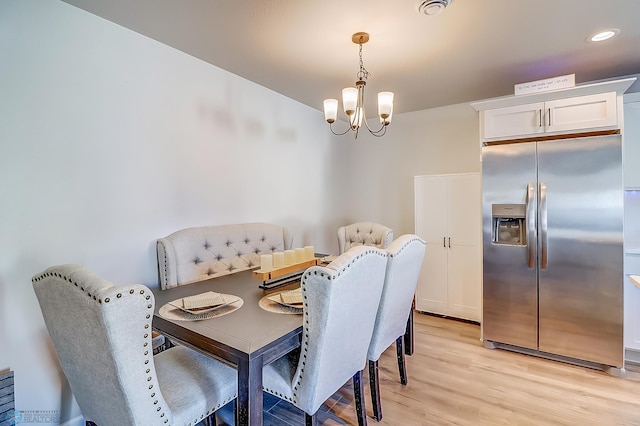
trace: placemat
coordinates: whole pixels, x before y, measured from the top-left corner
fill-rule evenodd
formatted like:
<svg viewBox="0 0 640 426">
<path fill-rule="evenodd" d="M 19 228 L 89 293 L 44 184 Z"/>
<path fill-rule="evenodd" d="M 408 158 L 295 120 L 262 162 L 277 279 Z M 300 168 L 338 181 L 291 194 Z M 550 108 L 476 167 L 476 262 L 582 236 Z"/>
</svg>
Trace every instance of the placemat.
<svg viewBox="0 0 640 426">
<path fill-rule="evenodd" d="M 271 312 L 283 314 L 302 314 L 304 309 L 288 306 L 286 306 L 271 300 L 268 298 L 279 293 L 273 293 L 265 296 L 260 299 L 259 304 L 260 307 L 265 310 Z"/>
<path fill-rule="evenodd" d="M 204 320 L 222 316 L 233 312 L 241 307 L 244 302 L 242 298 L 233 295 L 223 294 L 224 298 L 237 299 L 236 301 L 229 304 L 214 308 L 207 312 L 199 314 L 193 314 L 182 310 L 176 307 L 180 299 L 168 303 L 162 306 L 159 311 L 159 315 L 164 318 L 169 320 L 188 321 L 193 321 Z"/>
</svg>

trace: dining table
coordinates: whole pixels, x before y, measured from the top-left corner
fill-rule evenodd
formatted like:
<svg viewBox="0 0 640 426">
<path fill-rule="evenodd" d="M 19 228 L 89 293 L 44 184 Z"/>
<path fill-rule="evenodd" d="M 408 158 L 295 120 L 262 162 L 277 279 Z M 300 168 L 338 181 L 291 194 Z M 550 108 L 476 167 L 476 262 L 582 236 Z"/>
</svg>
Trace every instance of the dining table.
<svg viewBox="0 0 640 426">
<path fill-rule="evenodd" d="M 155 308 L 153 322 L 153 329 L 176 343 L 184 345 L 228 364 L 237 370 L 238 391 L 236 405 L 236 425 L 249 425 L 254 426 L 263 424 L 263 404 L 262 373 L 263 367 L 300 346 L 302 329 L 302 315 L 276 312 L 265 309 L 260 304 L 261 299 L 274 293 L 299 288 L 300 284 L 299 280 L 288 283 L 278 288 L 267 290 L 259 287 L 261 282 L 252 277 L 252 271 L 248 270 L 164 290 L 160 289 L 152 289 L 155 300 Z M 196 320 L 185 320 L 172 318 L 166 315 L 168 304 L 186 297 L 204 294 L 208 292 L 219 293 L 240 298 L 242 302 L 240 307 L 226 314 L 208 319 Z M 161 316 L 163 305 L 165 314 Z"/>
</svg>

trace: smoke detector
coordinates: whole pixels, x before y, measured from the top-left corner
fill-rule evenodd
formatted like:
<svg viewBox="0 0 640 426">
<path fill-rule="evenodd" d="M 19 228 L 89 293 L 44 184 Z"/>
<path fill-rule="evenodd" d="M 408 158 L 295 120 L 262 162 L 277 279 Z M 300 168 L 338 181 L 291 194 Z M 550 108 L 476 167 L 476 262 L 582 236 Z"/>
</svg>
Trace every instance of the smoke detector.
<svg viewBox="0 0 640 426">
<path fill-rule="evenodd" d="M 453 0 L 419 0 L 417 3 L 417 9 L 419 13 L 431 16 L 437 15 L 443 11 Z"/>
</svg>

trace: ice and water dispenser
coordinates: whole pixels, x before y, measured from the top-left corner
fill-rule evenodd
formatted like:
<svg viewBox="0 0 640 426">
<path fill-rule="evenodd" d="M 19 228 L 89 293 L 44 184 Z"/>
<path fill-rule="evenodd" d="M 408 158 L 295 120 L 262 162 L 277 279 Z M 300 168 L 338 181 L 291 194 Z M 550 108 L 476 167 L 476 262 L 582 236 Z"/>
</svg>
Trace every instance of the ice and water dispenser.
<svg viewBox="0 0 640 426">
<path fill-rule="evenodd" d="M 492 204 L 492 242 L 495 244 L 525 246 L 526 244 L 526 204 Z"/>
</svg>

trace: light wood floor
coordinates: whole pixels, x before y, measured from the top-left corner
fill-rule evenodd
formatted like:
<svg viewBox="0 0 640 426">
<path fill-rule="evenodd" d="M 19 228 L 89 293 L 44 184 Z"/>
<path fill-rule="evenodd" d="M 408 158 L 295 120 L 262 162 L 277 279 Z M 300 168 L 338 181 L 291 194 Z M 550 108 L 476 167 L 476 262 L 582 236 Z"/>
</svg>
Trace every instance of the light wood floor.
<svg viewBox="0 0 640 426">
<path fill-rule="evenodd" d="M 480 340 L 480 326 L 418 313 L 415 317 L 415 354 L 407 359 L 409 383 L 405 387 L 399 384 L 394 346 L 385 352 L 379 361 L 383 412 L 383 420 L 378 423 L 369 416 L 369 425 L 632 425 L 640 425 L 640 368 L 627 366 L 621 377 L 613 377 L 604 372 L 498 349 L 485 349 Z M 320 416 L 323 425 L 357 425 L 352 398 L 352 389 L 348 383 L 329 401 Z M 265 425 L 304 425 L 302 414 L 290 405 L 282 401 L 265 398 Z M 367 379 L 365 391 L 368 416 L 372 413 Z"/>
</svg>

